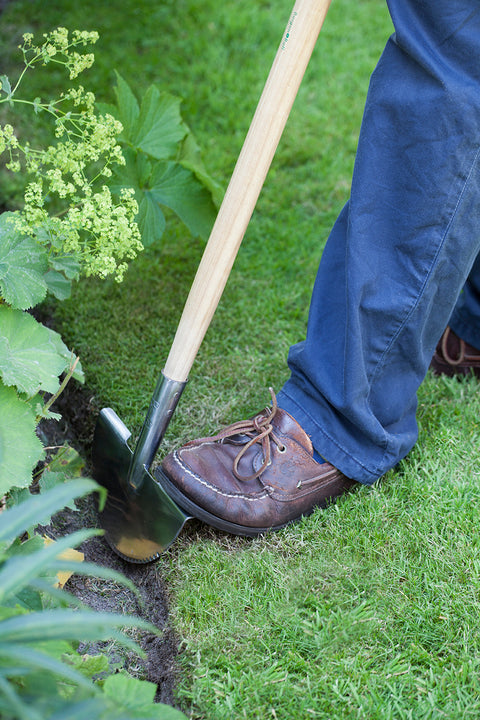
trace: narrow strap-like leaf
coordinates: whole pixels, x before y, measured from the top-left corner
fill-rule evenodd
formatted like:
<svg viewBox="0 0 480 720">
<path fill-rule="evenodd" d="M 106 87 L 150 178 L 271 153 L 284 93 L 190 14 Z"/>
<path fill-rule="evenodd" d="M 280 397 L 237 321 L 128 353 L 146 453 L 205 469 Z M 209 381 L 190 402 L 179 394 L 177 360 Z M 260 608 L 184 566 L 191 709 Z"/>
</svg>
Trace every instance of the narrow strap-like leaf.
<svg viewBox="0 0 480 720">
<path fill-rule="evenodd" d="M 101 489 L 94 481 L 86 478 L 79 478 L 57 486 L 46 492 L 32 497 L 20 504 L 2 512 L 0 518 L 0 541 L 12 541 L 23 532 L 33 525 L 42 521 L 45 516 L 53 514 L 62 509 L 68 503 L 93 491 L 100 491 Z"/>
<path fill-rule="evenodd" d="M 71 547 L 79 544 L 93 535 L 98 534 L 96 530 L 81 530 L 60 539 L 28 555 L 14 555 L 5 562 L 0 573 L 0 602 L 12 593 L 17 593 L 29 584 L 31 579 L 40 575 L 50 566 L 60 553 Z M 75 564 L 72 560 L 69 564 L 70 571 Z"/>
<path fill-rule="evenodd" d="M 0 656 L 10 662 L 13 660 L 21 662 L 35 670 L 48 670 L 57 675 L 65 678 L 79 685 L 91 688 L 92 684 L 90 680 L 86 678 L 80 673 L 64 663 L 54 658 L 27 645 L 19 645 L 12 643 L 7 644 L 0 644 Z"/>
<path fill-rule="evenodd" d="M 0 707 L 5 705 L 5 700 L 6 700 L 11 711 L 9 716 L 22 718 L 22 720 L 42 720 L 42 716 L 30 705 L 25 704 L 20 697 L 15 691 L 13 685 L 0 675 L 0 695 L 3 695 L 5 699 L 0 705 Z"/>
<path fill-rule="evenodd" d="M 0 622 L 0 642 L 8 642 L 32 644 L 52 640 L 66 640 L 84 642 L 105 640 L 113 638 L 123 645 L 132 648 L 137 652 L 141 653 L 140 648 L 119 629 L 129 627 L 134 627 L 147 630 L 151 632 L 159 632 L 156 628 L 147 622 L 132 616 L 112 613 L 81 610 L 56 609 L 12 617 Z"/>
</svg>

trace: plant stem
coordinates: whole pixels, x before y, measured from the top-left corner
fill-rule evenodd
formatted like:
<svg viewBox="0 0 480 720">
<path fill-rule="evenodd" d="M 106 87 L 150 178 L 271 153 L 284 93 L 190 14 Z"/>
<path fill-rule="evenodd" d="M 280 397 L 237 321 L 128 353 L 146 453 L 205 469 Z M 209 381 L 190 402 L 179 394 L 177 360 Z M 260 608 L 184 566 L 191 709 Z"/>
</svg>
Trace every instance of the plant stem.
<svg viewBox="0 0 480 720">
<path fill-rule="evenodd" d="M 76 357 L 75 360 L 69 369 L 57 392 L 51 397 L 44 407 L 43 412 L 45 414 L 59 397 L 64 390 L 66 386 L 71 378 L 79 361 L 79 357 Z"/>
</svg>

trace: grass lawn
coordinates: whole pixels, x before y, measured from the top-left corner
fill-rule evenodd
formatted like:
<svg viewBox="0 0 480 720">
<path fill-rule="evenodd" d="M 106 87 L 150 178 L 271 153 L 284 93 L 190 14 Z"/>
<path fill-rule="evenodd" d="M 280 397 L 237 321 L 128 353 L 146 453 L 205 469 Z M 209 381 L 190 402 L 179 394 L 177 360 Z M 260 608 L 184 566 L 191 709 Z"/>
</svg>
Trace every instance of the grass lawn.
<svg viewBox="0 0 480 720">
<path fill-rule="evenodd" d="M 172 619 L 182 639 L 182 678 L 178 692 L 179 703 L 192 717 L 205 719 L 378 718 L 480 718 L 480 678 L 478 508 L 480 496 L 479 401 L 478 382 L 427 378 L 419 393 L 420 441 L 409 457 L 371 489 L 363 488 L 330 507 L 283 531 L 253 541 L 231 537 L 194 525 L 159 562 L 158 570 L 170 583 Z M 221 424 L 243 418 L 268 402 L 268 385 L 279 389 L 287 377 L 286 356 L 289 345 L 303 338 L 311 289 L 327 233 L 347 197 L 369 75 L 392 28 L 383 0 L 334 0 L 278 151 L 219 308 L 193 368 L 190 381 L 165 442 L 164 451 L 190 437 L 211 433 Z M 101 35 L 89 84 L 101 101 L 111 101 L 114 68 L 142 93 L 152 81 L 184 98 L 183 111 L 203 150 L 208 170 L 219 183 L 226 186 L 291 9 L 289 1 L 170 0 L 153 5 L 142 0 L 82 1 L 14 0 L 2 15 L 2 39 L 8 52 L 24 31 L 44 32 L 58 25 L 98 30 Z M 133 262 L 123 283 L 82 282 L 57 311 L 63 336 L 80 354 L 89 384 L 101 405 L 112 405 L 134 433 L 138 433 L 157 376 L 165 359 L 204 244 L 172 217 L 162 241 Z"/>
</svg>

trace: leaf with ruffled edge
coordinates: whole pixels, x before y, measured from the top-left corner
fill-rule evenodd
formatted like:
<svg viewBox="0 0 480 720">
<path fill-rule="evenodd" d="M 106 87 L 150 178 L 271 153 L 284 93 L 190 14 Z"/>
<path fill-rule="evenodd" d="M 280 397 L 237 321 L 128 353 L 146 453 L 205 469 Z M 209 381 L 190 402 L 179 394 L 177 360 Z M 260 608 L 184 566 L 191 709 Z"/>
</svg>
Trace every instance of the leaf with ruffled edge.
<svg viewBox="0 0 480 720">
<path fill-rule="evenodd" d="M 32 480 L 32 470 L 44 454 L 43 447 L 35 432 L 36 424 L 35 414 L 30 405 L 20 399 L 14 388 L 6 387 L 0 382 L 0 497 L 9 491 L 11 487 L 28 487 Z"/>
<path fill-rule="evenodd" d="M 0 375 L 5 385 L 14 386 L 31 397 L 41 390 L 54 394 L 59 388 L 59 375 L 70 366 L 72 355 L 58 334 L 37 322 L 32 316 L 27 313 L 4 306 L 0 306 Z"/>
<path fill-rule="evenodd" d="M 18 309 L 26 309 L 34 306 L 45 298 L 47 291 L 47 285 L 44 275 L 48 268 L 47 252 L 33 239 L 22 234 L 16 229 L 13 221 L 14 213 L 3 213 L 0 217 L 0 293 L 7 303 Z"/>
</svg>

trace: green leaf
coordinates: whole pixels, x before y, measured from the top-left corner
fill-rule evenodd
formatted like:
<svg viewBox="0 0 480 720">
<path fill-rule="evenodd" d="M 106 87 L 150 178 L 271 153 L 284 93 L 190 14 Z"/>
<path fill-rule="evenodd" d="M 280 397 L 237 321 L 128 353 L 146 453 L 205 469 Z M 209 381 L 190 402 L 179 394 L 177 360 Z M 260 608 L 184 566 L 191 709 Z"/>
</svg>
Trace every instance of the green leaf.
<svg viewBox="0 0 480 720">
<path fill-rule="evenodd" d="M 70 478 L 75 477 L 80 477 L 85 466 L 85 461 L 75 449 L 67 445 L 63 445 L 55 454 L 50 461 L 48 466 L 50 471 L 58 472 L 62 472 Z"/>
<path fill-rule="evenodd" d="M 114 718 L 107 714 L 104 700 L 101 696 L 74 703 L 70 699 L 60 706 L 57 712 L 49 716 L 48 720 L 83 720 L 90 718 L 97 720 L 135 720 L 132 718 L 123 718 L 117 713 Z M 29 720 L 27 717 L 25 720 Z"/>
<path fill-rule="evenodd" d="M 7 644 L 0 644 L 0 658 L 4 658 L 10 661 L 14 660 L 30 667 L 31 670 L 46 670 L 57 675 L 84 687 L 91 688 L 91 684 L 82 674 L 63 662 L 52 657 L 45 653 L 40 652 L 33 648 L 28 646 L 19 646 L 13 643 Z"/>
<path fill-rule="evenodd" d="M 157 202 L 172 209 L 187 226 L 194 236 L 208 237 L 216 215 L 216 210 L 210 194 L 206 189 L 196 178 L 192 172 L 173 162 L 156 164 L 152 174 L 150 190 L 152 195 Z"/>
<path fill-rule="evenodd" d="M 101 673 L 105 673 L 109 671 L 109 661 L 106 655 L 91 655 L 85 654 L 81 655 L 77 653 L 71 653 L 66 656 L 65 660 L 84 676 L 90 678 Z"/>
<path fill-rule="evenodd" d="M 76 359 L 75 355 L 64 343 L 59 333 L 58 333 L 50 329 L 50 339 L 55 347 L 57 352 L 60 357 L 63 357 L 65 364 L 65 371 L 69 370 L 73 365 Z M 72 376 L 73 378 L 82 383 L 84 382 L 84 373 L 80 361 L 78 361 Z"/>
<path fill-rule="evenodd" d="M 0 78 L 1 91 L 6 93 L 6 94 L 10 96 L 12 91 L 11 85 L 9 80 L 7 76 L 5 75 L 1 75 Z"/>
<path fill-rule="evenodd" d="M 115 71 L 117 84 L 114 88 L 115 95 L 117 100 L 118 110 L 116 114 L 123 126 L 125 136 L 129 141 L 132 137 L 133 129 L 140 113 L 138 101 L 127 83 L 119 73 Z"/>
<path fill-rule="evenodd" d="M 21 718 L 21 720 L 42 720 L 42 714 L 27 704 L 23 702 L 19 695 L 15 692 L 14 685 L 6 679 L 0 676 L 0 710 L 7 718 Z"/>
<path fill-rule="evenodd" d="M 139 212 L 136 219 L 141 235 L 144 247 L 148 247 L 161 238 L 165 229 L 166 223 L 165 217 L 158 203 L 150 191 L 144 191 L 142 199 L 139 206 Z"/>
<path fill-rule="evenodd" d="M 151 164 L 146 155 L 142 152 L 126 148 L 123 152 L 126 164 L 120 168 L 116 169 L 112 178 L 109 183 L 109 187 L 112 192 L 118 195 L 123 188 L 133 188 L 137 202 L 140 203 L 143 189 L 148 185 L 148 181 L 151 174 Z"/>
<path fill-rule="evenodd" d="M 9 490 L 7 501 L 7 507 L 11 507 L 24 501 L 30 496 L 30 492 L 28 488 L 22 488 L 14 487 Z"/>
<path fill-rule="evenodd" d="M 95 491 L 100 492 L 105 496 L 105 490 L 92 480 L 85 478 L 79 478 L 58 486 L 40 495 L 32 495 L 24 502 L 2 512 L 0 527 L 0 542 L 11 542 L 34 524 L 42 523 L 44 519 L 62 509 L 72 500 L 83 496 Z"/>
<path fill-rule="evenodd" d="M 8 492 L 12 486 L 26 488 L 32 481 L 32 471 L 36 464 L 42 459 L 44 452 L 42 444 L 36 435 L 36 421 L 35 414 L 29 404 L 21 400 L 15 390 L 0 383 L 0 497 Z M 2 515 L 2 527 L 6 515 L 10 511 L 5 511 Z"/>
<path fill-rule="evenodd" d="M 3 213 L 0 217 L 0 290 L 4 300 L 15 308 L 24 309 L 32 307 L 40 302 L 45 298 L 47 291 L 47 285 L 44 276 L 48 266 L 46 251 L 33 239 L 24 235 L 16 230 L 13 221 L 14 213 Z"/>
<path fill-rule="evenodd" d="M 59 300 L 64 300 L 69 298 L 71 294 L 71 281 L 69 280 L 62 274 L 57 271 L 51 269 L 43 276 L 48 290 L 51 294 Z"/>
<path fill-rule="evenodd" d="M 113 638 L 123 645 L 133 649 L 143 655 L 136 643 L 120 631 L 119 628 L 140 628 L 153 632 L 157 632 L 156 628 L 146 621 L 126 615 L 104 612 L 96 612 L 85 610 L 74 610 L 56 609 L 9 618 L 0 623 L 0 643 L 14 642 L 20 644 L 34 644 L 55 640 L 65 640 L 83 642 L 107 640 Z"/>
<path fill-rule="evenodd" d="M 200 148 L 195 139 L 194 135 L 189 131 L 181 146 L 178 161 L 182 166 L 192 171 L 203 186 L 211 193 L 213 202 L 215 207 L 219 207 L 222 201 L 224 194 L 224 190 L 208 173 L 203 162 Z"/>
<path fill-rule="evenodd" d="M 80 272 L 80 265 L 77 258 L 73 255 L 54 255 L 49 258 L 49 263 L 52 269 L 53 269 L 64 274 L 67 279 L 72 280 L 78 279 Z"/>
<path fill-rule="evenodd" d="M 19 310 L 14 310 L 6 306 L 0 306 L 0 374 L 6 386 L 16 386 L 18 390 L 32 396 L 41 390 L 54 394 L 59 389 L 59 375 L 70 366 L 72 355 L 58 334 L 37 322 L 32 316 Z"/>
<path fill-rule="evenodd" d="M 113 699 L 123 707 L 134 710 L 153 704 L 157 688 L 155 684 L 145 681 L 141 682 L 127 675 L 119 673 L 111 676 L 106 679 L 104 685 L 104 690 L 105 694 Z"/>
<path fill-rule="evenodd" d="M 121 672 L 106 678 L 103 688 L 105 695 L 121 709 L 131 710 L 131 717 L 137 717 L 146 720 L 185 720 L 186 716 L 178 710 L 163 704 L 154 704 L 155 695 L 158 687 L 153 683 L 135 678 Z"/>
<path fill-rule="evenodd" d="M 10 594 L 18 594 L 32 579 L 42 575 L 47 568 L 55 568 L 54 560 L 64 551 L 99 533 L 94 530 L 82 530 L 63 537 L 48 545 L 44 545 L 41 549 L 24 556 L 15 555 L 4 563 L 0 572 L 0 602 L 4 602 Z M 69 571 L 75 566 L 75 562 L 71 560 L 68 564 Z"/>
<path fill-rule="evenodd" d="M 46 468 L 42 474 L 38 482 L 39 482 L 40 491 L 44 492 L 66 482 L 67 480 L 64 472 L 53 472 L 47 469 Z M 76 511 L 76 507 L 73 500 L 65 506 L 72 510 Z"/>
<path fill-rule="evenodd" d="M 131 141 L 134 146 L 142 150 L 156 159 L 168 159 L 176 156 L 179 142 L 185 137 L 187 130 L 181 118 L 180 109 L 181 100 L 166 93 L 161 93 L 156 86 L 152 85 L 146 92 L 141 104 L 139 117 L 136 123 L 133 136 Z"/>
</svg>

